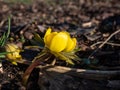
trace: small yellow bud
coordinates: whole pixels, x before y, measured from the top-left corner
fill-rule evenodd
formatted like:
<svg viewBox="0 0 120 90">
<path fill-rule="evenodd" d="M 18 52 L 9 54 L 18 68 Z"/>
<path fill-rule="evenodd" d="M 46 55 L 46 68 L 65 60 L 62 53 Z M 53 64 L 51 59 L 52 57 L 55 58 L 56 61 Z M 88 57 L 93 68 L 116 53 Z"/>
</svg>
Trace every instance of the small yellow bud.
<svg viewBox="0 0 120 90">
<path fill-rule="evenodd" d="M 10 44 L 6 44 L 5 47 L 6 52 L 10 52 L 7 54 L 6 55 L 7 59 L 13 62 L 17 61 L 15 60 L 20 60 L 22 58 L 20 54 L 19 54 L 21 50 L 20 49 L 18 46 L 12 43 L 8 43 Z"/>
</svg>

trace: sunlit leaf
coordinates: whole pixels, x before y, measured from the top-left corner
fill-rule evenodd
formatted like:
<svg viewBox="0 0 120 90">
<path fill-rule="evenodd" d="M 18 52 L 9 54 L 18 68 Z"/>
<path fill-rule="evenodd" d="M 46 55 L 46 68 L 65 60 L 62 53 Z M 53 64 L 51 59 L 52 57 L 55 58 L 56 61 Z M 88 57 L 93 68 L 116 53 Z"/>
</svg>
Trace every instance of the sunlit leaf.
<svg viewBox="0 0 120 90">
<path fill-rule="evenodd" d="M 5 33 L 3 35 L 0 39 L 0 46 L 4 46 L 7 41 L 9 37 L 10 32 L 10 28 L 11 20 L 9 16 L 8 21 L 8 31 Z"/>
</svg>

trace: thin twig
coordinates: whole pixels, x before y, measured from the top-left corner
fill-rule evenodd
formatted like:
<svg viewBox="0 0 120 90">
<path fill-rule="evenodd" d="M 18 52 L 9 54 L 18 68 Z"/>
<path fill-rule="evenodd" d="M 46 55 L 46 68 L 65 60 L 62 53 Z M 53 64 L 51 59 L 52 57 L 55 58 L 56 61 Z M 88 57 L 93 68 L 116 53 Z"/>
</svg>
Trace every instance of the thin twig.
<svg viewBox="0 0 120 90">
<path fill-rule="evenodd" d="M 106 44 L 114 46 L 120 46 L 120 44 L 108 42 L 104 43 Z M 103 41 L 95 43 L 90 46 L 92 48 L 97 45 L 103 43 Z"/>
<path fill-rule="evenodd" d="M 94 52 L 90 54 L 88 58 L 90 58 L 100 49 L 111 39 L 114 35 L 120 32 L 120 29 L 118 30 L 113 33 L 101 44 L 99 46 Z"/>
<path fill-rule="evenodd" d="M 102 48 L 114 35 L 120 32 L 120 29 L 116 31 L 109 36 L 98 48 Z"/>
</svg>

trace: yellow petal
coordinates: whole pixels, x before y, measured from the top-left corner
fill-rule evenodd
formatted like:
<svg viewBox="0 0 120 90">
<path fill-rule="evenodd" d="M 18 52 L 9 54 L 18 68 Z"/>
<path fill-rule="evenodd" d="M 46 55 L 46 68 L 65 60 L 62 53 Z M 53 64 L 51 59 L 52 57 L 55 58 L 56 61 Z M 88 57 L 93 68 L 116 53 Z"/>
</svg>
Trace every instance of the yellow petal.
<svg viewBox="0 0 120 90">
<path fill-rule="evenodd" d="M 52 29 L 50 28 L 48 28 L 45 34 L 44 38 L 51 33 Z"/>
<path fill-rule="evenodd" d="M 16 59 L 20 59 L 21 57 L 21 56 L 17 51 L 13 53 L 13 55 Z"/>
<path fill-rule="evenodd" d="M 71 51 L 75 48 L 77 40 L 76 42 L 76 38 L 71 38 L 73 39 L 69 38 L 68 41 L 67 45 L 64 51 L 66 52 L 70 52 Z"/>
<path fill-rule="evenodd" d="M 12 45 L 13 44 L 7 44 L 5 47 L 7 52 L 11 52 L 16 50 L 15 49 Z"/>
<path fill-rule="evenodd" d="M 57 32 L 52 32 L 51 34 L 47 35 L 44 39 L 45 44 L 49 47 L 51 43 L 51 41 L 56 34 L 57 36 Z"/>
<path fill-rule="evenodd" d="M 62 32 L 59 33 L 53 37 L 52 41 L 51 39 L 50 50 L 56 52 L 60 52 L 65 49 L 65 48 L 67 44 L 68 39 L 68 35 L 66 33 Z"/>
<path fill-rule="evenodd" d="M 8 54 L 6 55 L 9 60 L 15 60 L 17 58 L 13 57 L 13 55 L 12 54 Z"/>
<path fill-rule="evenodd" d="M 12 61 L 13 66 L 14 65 L 16 65 L 18 64 L 14 61 Z"/>
<path fill-rule="evenodd" d="M 14 50 L 18 49 L 18 46 L 12 43 L 7 45 L 12 46 L 10 47 L 14 48 Z"/>
<path fill-rule="evenodd" d="M 70 37 L 70 34 L 68 32 L 64 31 L 61 32 L 64 33 Z"/>
<path fill-rule="evenodd" d="M 20 53 L 19 55 L 20 51 L 20 50 L 17 45 L 10 43 L 12 44 L 7 44 L 5 47 L 5 48 L 7 52 L 12 52 L 7 54 L 6 53 L 6 57 L 10 60 L 14 60 L 22 58 L 21 57 Z"/>
</svg>

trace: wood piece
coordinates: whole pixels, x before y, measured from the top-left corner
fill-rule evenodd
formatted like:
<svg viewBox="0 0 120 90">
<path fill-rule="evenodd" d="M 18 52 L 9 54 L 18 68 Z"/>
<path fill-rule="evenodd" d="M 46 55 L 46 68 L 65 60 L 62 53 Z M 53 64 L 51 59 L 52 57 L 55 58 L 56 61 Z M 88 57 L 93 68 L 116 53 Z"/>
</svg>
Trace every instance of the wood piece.
<svg viewBox="0 0 120 90">
<path fill-rule="evenodd" d="M 96 70 L 82 69 L 72 68 L 60 66 L 54 66 L 47 64 L 48 65 L 43 65 L 45 66 L 41 65 L 40 65 L 35 68 L 38 68 L 43 71 L 49 73 L 54 73 L 52 72 L 60 74 L 65 74 L 73 76 L 80 78 L 88 79 L 99 80 L 115 79 L 120 79 L 119 75 L 120 77 L 120 70 Z M 17 63 L 23 63 L 24 65 L 24 63 L 28 65 L 29 65 L 33 62 L 29 61 L 28 62 L 24 60 L 25 61 L 20 62 L 20 61 Z"/>
<path fill-rule="evenodd" d="M 36 68 L 41 68 L 41 69 L 46 71 L 50 73 L 50 72 L 54 72 L 59 73 L 66 74 L 77 77 L 82 78 L 88 79 L 99 80 L 113 79 L 117 78 L 120 79 L 120 77 L 117 76 L 120 76 L 120 70 L 108 70 L 110 71 L 104 70 L 106 71 L 102 70 L 94 70 L 80 69 L 66 67 L 58 66 L 52 66 L 49 65 L 45 66 L 40 66 Z"/>
</svg>

